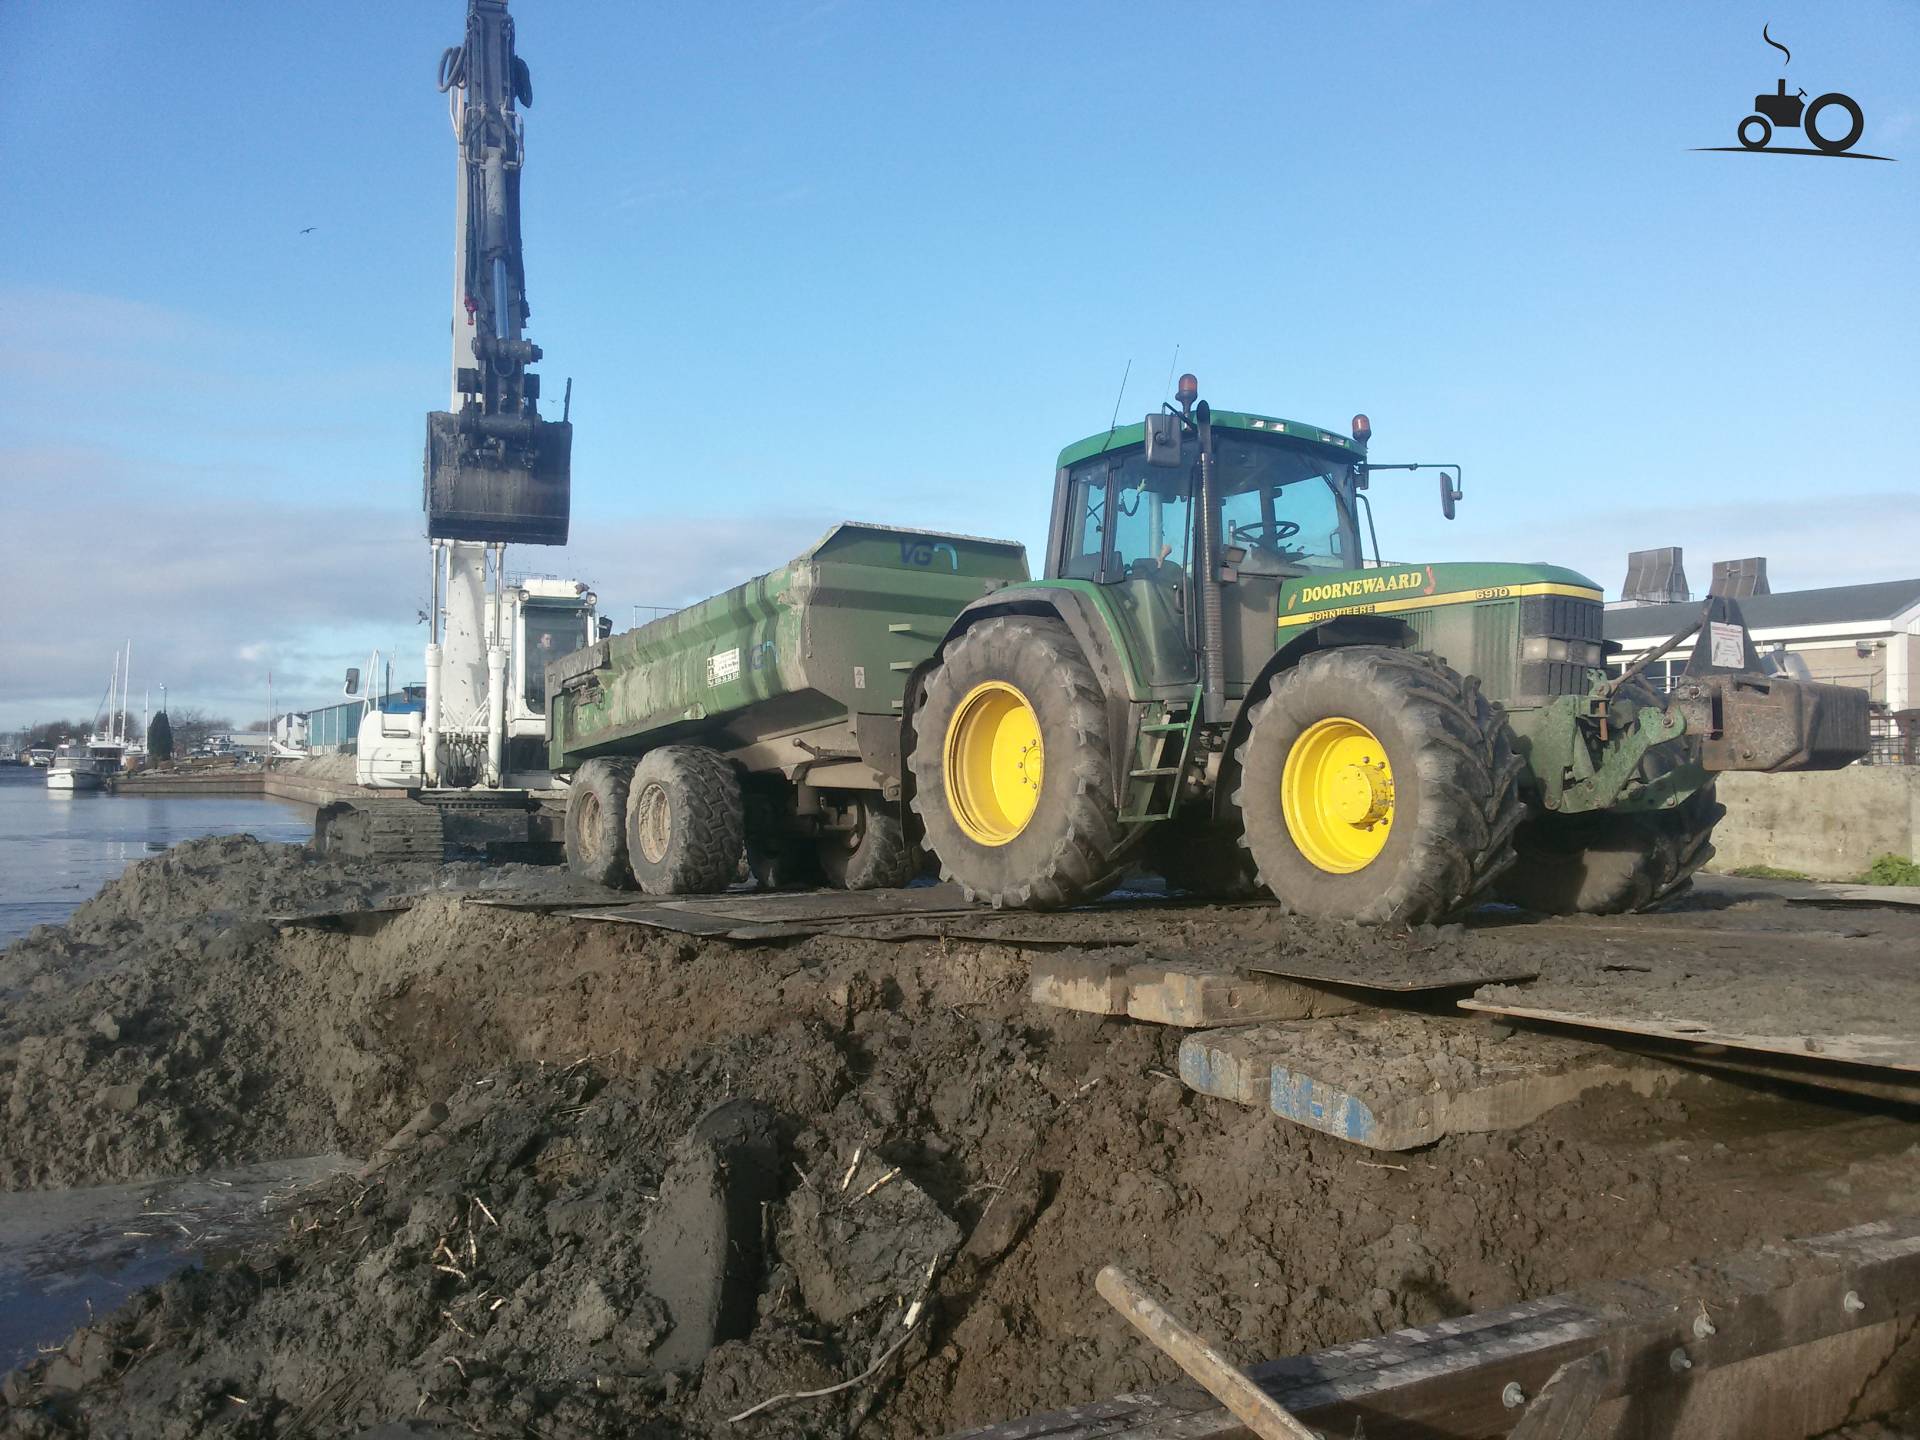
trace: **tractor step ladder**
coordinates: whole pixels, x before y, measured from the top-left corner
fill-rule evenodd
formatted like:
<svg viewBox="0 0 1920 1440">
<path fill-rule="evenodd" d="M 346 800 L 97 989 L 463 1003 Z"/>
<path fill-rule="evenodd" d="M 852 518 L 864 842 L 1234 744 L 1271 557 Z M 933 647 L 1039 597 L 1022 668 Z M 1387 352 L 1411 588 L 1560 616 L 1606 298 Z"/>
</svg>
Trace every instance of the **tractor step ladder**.
<svg viewBox="0 0 1920 1440">
<path fill-rule="evenodd" d="M 1185 772 L 1191 752 L 1193 733 L 1201 710 L 1197 691 L 1183 718 L 1150 721 L 1139 726 L 1139 748 L 1135 759 L 1141 762 L 1129 770 L 1125 808 L 1118 818 L 1124 823 L 1137 824 L 1170 819 L 1179 801 L 1179 777 Z M 1167 715 L 1167 707 L 1162 706 L 1160 714 Z"/>
</svg>

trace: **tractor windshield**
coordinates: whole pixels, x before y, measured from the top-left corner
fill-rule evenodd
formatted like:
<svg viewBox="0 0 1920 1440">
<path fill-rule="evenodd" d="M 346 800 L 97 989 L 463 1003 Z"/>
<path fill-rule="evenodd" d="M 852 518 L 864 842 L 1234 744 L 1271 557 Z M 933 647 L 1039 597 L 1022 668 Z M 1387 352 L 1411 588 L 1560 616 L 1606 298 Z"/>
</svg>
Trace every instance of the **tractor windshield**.
<svg viewBox="0 0 1920 1440">
<path fill-rule="evenodd" d="M 1262 560 L 1288 568 L 1333 570 L 1359 568 L 1361 563 L 1342 488 L 1351 467 L 1304 448 L 1228 430 L 1216 432 L 1215 450 L 1218 493 L 1221 497 L 1221 545 L 1245 549 L 1256 568 Z"/>
<path fill-rule="evenodd" d="M 1251 572 L 1350 569 L 1361 565 L 1344 486 L 1350 479 L 1350 465 L 1288 441 L 1222 428 L 1215 433 L 1221 545 L 1246 551 L 1245 568 Z M 1070 471 L 1066 542 L 1062 571 L 1066 576 L 1110 582 L 1150 575 L 1175 577 L 1190 564 L 1189 512 L 1199 447 L 1190 437 L 1183 447 L 1182 467 L 1150 468 L 1141 448 L 1090 458 Z"/>
</svg>

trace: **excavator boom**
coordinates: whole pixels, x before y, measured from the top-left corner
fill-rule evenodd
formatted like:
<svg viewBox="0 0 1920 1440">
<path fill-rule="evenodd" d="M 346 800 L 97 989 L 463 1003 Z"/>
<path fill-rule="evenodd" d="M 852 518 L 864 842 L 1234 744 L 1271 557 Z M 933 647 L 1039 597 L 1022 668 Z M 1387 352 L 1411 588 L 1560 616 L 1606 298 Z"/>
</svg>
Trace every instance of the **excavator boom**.
<svg viewBox="0 0 1920 1440">
<path fill-rule="evenodd" d="M 447 95 L 459 152 L 453 304 L 452 400 L 449 411 L 429 414 L 425 466 L 425 502 L 429 538 L 490 543 L 566 544 L 570 521 L 570 420 L 544 421 L 538 413 L 539 375 L 530 369 L 543 352 L 522 333 L 528 314 L 520 220 L 520 179 L 526 151 L 519 106 L 531 106 L 532 92 L 529 67 L 514 51 L 514 28 L 505 0 L 469 0 L 465 39 L 441 57 L 438 85 Z"/>
</svg>

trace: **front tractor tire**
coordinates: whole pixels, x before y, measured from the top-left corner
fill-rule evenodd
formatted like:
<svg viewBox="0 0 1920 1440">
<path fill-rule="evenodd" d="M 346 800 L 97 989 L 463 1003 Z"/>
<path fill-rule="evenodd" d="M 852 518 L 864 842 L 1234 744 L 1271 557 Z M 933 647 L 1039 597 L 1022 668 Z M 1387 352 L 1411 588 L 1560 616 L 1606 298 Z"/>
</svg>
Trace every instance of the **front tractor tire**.
<svg viewBox="0 0 1920 1440">
<path fill-rule="evenodd" d="M 1657 904 L 1689 888 L 1693 875 L 1713 857 L 1712 831 L 1725 813 L 1710 782 L 1671 808 L 1654 811 L 1600 811 L 1569 815 L 1541 811 L 1531 814 L 1515 836 L 1517 863 L 1499 880 L 1499 898 L 1541 914 L 1628 914 Z M 1649 783 L 1694 756 L 1693 743 L 1684 739 L 1652 747 L 1641 761 L 1636 778 Z M 1661 700 L 1649 686 L 1636 680 L 1620 691 L 1621 722 L 1642 708 L 1659 708 Z"/>
<path fill-rule="evenodd" d="M 739 873 L 744 853 L 745 820 L 741 784 L 733 766 L 712 750 L 690 745 L 669 745 L 647 752 L 634 769 L 628 791 L 625 820 L 627 852 L 633 877 L 643 892 L 652 895 L 715 893 L 728 889 Z"/>
<path fill-rule="evenodd" d="M 1432 655 L 1380 647 L 1354 647 L 1310 654 L 1251 713 L 1249 732 L 1237 755 L 1241 782 L 1234 798 L 1244 825 L 1243 839 L 1261 882 L 1287 909 L 1305 916 L 1403 925 L 1444 922 L 1477 901 L 1513 859 L 1512 839 L 1524 815 L 1518 784 L 1521 768 L 1503 712 L 1485 699 L 1475 678 L 1463 676 Z"/>
<path fill-rule="evenodd" d="M 584 881 L 609 888 L 632 889 L 635 883 L 629 863 L 626 835 L 626 812 L 634 761 L 615 758 L 593 758 L 582 763 L 575 772 L 568 791 L 565 819 L 564 848 L 568 869 Z"/>
<path fill-rule="evenodd" d="M 1096 897 L 1118 881 L 1122 833 L 1113 792 L 1112 745 L 1106 706 L 1097 678 L 1064 623 L 1048 617 L 1006 616 L 982 620 L 950 644 L 928 683 L 915 725 L 917 740 L 910 762 L 916 788 L 912 804 L 945 877 L 960 884 L 969 899 L 1001 907 L 1058 908 Z"/>
</svg>

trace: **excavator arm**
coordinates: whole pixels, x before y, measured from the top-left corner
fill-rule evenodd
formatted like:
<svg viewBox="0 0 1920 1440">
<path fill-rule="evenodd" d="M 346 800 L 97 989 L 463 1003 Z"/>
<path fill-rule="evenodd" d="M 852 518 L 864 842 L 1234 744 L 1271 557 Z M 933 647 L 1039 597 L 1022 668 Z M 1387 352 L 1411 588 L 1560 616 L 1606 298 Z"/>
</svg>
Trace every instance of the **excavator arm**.
<svg viewBox="0 0 1920 1440">
<path fill-rule="evenodd" d="M 447 95 L 459 152 L 452 332 L 453 397 L 449 411 L 429 414 L 425 467 L 425 504 L 430 538 L 495 543 L 566 544 L 570 511 L 571 422 L 540 419 L 538 374 L 530 369 L 543 352 L 522 333 L 528 315 L 520 218 L 520 181 L 526 151 L 519 106 L 532 105 L 531 72 L 514 51 L 514 28 L 505 0 L 469 0 L 464 42 L 442 54 L 437 85 Z"/>
</svg>

